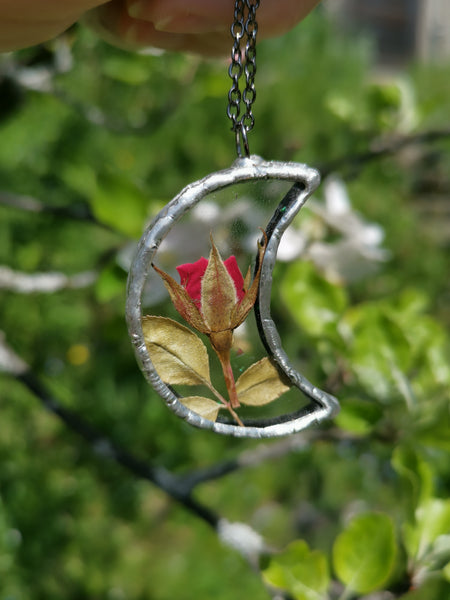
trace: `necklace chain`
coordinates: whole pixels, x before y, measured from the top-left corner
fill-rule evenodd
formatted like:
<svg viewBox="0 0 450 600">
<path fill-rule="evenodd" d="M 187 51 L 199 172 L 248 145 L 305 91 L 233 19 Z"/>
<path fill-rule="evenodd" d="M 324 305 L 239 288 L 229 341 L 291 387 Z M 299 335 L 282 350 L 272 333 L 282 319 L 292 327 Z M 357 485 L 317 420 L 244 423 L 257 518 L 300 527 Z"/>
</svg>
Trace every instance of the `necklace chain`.
<svg viewBox="0 0 450 600">
<path fill-rule="evenodd" d="M 256 91 L 254 82 L 256 71 L 256 37 L 258 29 L 256 18 L 256 12 L 261 0 L 235 0 L 234 20 L 230 30 L 234 41 L 231 52 L 231 61 L 228 72 L 232 82 L 228 95 L 228 101 L 227 114 L 232 123 L 231 129 L 235 132 L 236 140 L 236 148 L 238 156 L 242 157 L 242 146 L 243 144 L 246 157 L 250 155 L 247 134 L 252 130 L 255 121 L 252 109 L 256 96 Z M 245 74 L 245 87 L 242 94 L 239 85 L 239 81 L 243 73 Z M 241 42 L 244 38 L 245 44 L 245 62 L 243 62 Z M 245 104 L 245 112 L 241 115 L 241 102 Z"/>
</svg>

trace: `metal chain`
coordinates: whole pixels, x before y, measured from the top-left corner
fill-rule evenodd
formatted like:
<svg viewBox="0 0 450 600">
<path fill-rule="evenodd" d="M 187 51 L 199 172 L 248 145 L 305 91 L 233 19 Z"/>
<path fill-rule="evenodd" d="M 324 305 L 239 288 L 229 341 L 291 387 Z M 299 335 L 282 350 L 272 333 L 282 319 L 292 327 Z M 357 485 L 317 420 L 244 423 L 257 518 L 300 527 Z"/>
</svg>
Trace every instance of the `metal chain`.
<svg viewBox="0 0 450 600">
<path fill-rule="evenodd" d="M 234 19 L 231 29 L 231 34 L 234 40 L 231 52 L 231 61 L 228 71 L 229 76 L 232 80 L 232 84 L 228 94 L 228 101 L 227 114 L 232 123 L 231 129 L 235 132 L 236 140 L 236 149 L 238 156 L 242 157 L 242 145 L 243 145 L 246 157 L 250 155 L 247 134 L 253 128 L 255 119 L 251 109 L 256 97 L 256 91 L 254 83 L 256 71 L 256 37 L 258 29 L 256 18 L 256 11 L 260 4 L 260 0 L 235 0 Z M 241 95 L 239 80 L 243 73 L 245 74 L 245 87 Z M 243 66 L 241 42 L 245 38 L 245 62 Z M 245 113 L 241 115 L 241 101 L 245 104 Z"/>
</svg>

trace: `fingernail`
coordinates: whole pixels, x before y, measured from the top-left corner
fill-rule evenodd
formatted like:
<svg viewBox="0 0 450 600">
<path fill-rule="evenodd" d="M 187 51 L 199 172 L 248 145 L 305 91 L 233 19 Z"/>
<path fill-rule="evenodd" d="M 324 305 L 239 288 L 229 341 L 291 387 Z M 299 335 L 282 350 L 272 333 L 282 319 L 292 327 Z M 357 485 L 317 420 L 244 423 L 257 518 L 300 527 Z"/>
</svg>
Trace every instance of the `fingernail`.
<svg viewBox="0 0 450 600">
<path fill-rule="evenodd" d="M 155 29 L 162 32 L 177 33 L 201 34 L 206 33 L 221 32 L 224 28 L 223 24 L 195 15 L 173 15 L 155 19 L 154 26 Z"/>
<path fill-rule="evenodd" d="M 140 29 L 138 24 L 132 24 L 127 27 L 125 34 L 124 32 L 124 41 L 127 43 L 131 44 L 135 44 L 139 43 L 139 37 Z"/>
<path fill-rule="evenodd" d="M 169 16 L 168 16 L 155 21 L 154 23 L 154 27 L 157 31 L 161 31 L 163 32 L 168 30 L 168 27 L 170 31 L 170 26 L 174 21 L 173 17 Z"/>
<path fill-rule="evenodd" d="M 148 0 L 136 0 L 129 3 L 127 9 L 127 11 L 130 17 L 138 19 L 142 17 L 146 11 L 148 4 Z"/>
</svg>

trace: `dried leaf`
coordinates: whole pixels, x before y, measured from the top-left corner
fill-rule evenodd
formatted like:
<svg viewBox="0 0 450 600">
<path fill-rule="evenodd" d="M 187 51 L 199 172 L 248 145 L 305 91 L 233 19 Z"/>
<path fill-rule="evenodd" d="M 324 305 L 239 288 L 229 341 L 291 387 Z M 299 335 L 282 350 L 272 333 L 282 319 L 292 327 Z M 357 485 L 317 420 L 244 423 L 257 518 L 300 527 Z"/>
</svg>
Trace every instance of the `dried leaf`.
<svg viewBox="0 0 450 600">
<path fill-rule="evenodd" d="M 208 328 L 205 324 L 199 310 L 183 286 L 179 284 L 169 275 L 154 265 L 152 265 L 154 270 L 160 275 L 175 307 L 182 317 L 192 326 L 202 333 L 208 333 Z"/>
<path fill-rule="evenodd" d="M 171 319 L 157 316 L 144 316 L 142 322 L 145 342 L 151 359 L 159 376 L 165 383 L 191 385 L 210 384 L 209 363 L 207 349 L 201 340 L 191 330 Z"/>
<path fill-rule="evenodd" d="M 202 279 L 201 292 L 201 311 L 205 321 L 211 331 L 222 331 L 230 328 L 230 316 L 234 307 L 237 302 L 237 295 L 235 285 L 211 237 L 211 243 L 212 247 L 207 268 Z"/>
<path fill-rule="evenodd" d="M 180 399 L 183 405 L 208 420 L 215 422 L 217 418 L 219 410 L 223 406 L 212 400 L 206 397 L 196 396 L 188 397 Z"/>
<path fill-rule="evenodd" d="M 236 304 L 231 315 L 231 323 L 233 330 L 243 322 L 254 305 L 259 291 L 259 284 L 263 259 L 265 254 L 267 243 L 267 236 L 263 231 L 264 239 L 263 243 L 258 243 L 258 255 L 257 260 L 258 268 L 252 283 L 246 292 L 241 302 Z M 245 285 L 249 285 L 247 281 Z"/>
<path fill-rule="evenodd" d="M 291 388 L 281 378 L 277 369 L 269 359 L 266 357 L 252 365 L 240 376 L 236 383 L 236 388 L 239 400 L 242 404 L 252 406 L 262 406 L 271 402 L 280 396 Z"/>
</svg>

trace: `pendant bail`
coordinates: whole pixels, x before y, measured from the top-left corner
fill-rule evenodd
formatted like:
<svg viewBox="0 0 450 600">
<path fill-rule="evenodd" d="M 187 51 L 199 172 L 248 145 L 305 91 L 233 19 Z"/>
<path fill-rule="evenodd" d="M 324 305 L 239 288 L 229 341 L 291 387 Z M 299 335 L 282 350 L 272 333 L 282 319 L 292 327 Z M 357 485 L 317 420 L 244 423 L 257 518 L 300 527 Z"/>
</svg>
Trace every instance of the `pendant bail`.
<svg viewBox="0 0 450 600">
<path fill-rule="evenodd" d="M 231 60 L 228 70 L 228 74 L 232 81 L 231 87 L 228 93 L 227 117 L 232 121 L 231 129 L 235 132 L 237 157 L 241 158 L 250 156 L 249 144 L 247 134 L 254 126 L 254 117 L 252 109 L 256 96 L 255 84 L 256 66 L 256 39 L 258 28 L 256 17 L 256 11 L 260 4 L 259 0 L 235 0 L 234 15 L 234 20 L 231 27 L 231 33 L 233 40 L 233 45 L 231 51 Z M 241 94 L 239 80 L 245 73 L 245 86 Z M 245 106 L 245 112 L 241 117 L 241 101 Z M 245 43 L 244 48 L 240 47 L 243 39 Z M 244 56 L 245 60 L 243 65 Z"/>
<path fill-rule="evenodd" d="M 248 144 L 247 130 L 243 122 L 241 120 L 235 130 L 236 140 L 236 150 L 238 158 L 246 158 L 244 157 L 250 158 L 249 142 Z M 244 154 L 242 149 L 242 145 L 244 149 Z"/>
</svg>

